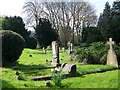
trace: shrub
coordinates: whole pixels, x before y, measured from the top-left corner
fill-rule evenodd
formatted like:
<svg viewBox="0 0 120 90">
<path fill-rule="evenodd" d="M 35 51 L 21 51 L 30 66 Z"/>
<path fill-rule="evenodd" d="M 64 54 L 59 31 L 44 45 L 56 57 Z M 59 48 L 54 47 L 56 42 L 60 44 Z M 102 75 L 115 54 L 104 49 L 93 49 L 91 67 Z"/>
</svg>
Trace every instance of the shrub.
<svg viewBox="0 0 120 90">
<path fill-rule="evenodd" d="M 115 52 L 117 56 L 118 63 L 120 66 L 120 46 L 115 45 L 114 48 Z"/>
<path fill-rule="evenodd" d="M 77 56 L 76 60 L 82 63 L 97 64 L 106 64 L 108 49 L 109 51 L 109 45 L 105 44 L 107 43 L 101 42 L 96 42 L 94 43 L 93 43 L 86 47 L 82 47 L 78 49 L 75 51 L 75 55 L 77 55 Z M 120 47 L 116 45 L 113 45 L 113 46 L 118 58 L 118 63 L 120 60 L 119 61 L 120 56 Z"/>
<path fill-rule="evenodd" d="M 5 66 L 12 64 L 12 63 L 18 59 L 21 54 L 24 47 L 24 43 L 25 43 L 24 39 L 22 38 L 23 37 L 18 34 L 12 31 L 8 30 L 2 30 L 1 29 L 0 34 L 2 34 L 2 65 Z"/>
<path fill-rule="evenodd" d="M 28 37 L 26 41 L 26 48 L 35 49 L 36 49 L 37 43 L 36 39 L 33 37 Z"/>
<path fill-rule="evenodd" d="M 62 73 L 63 73 L 61 68 L 55 68 L 53 71 L 52 75 L 52 79 L 54 88 L 58 88 L 62 87 L 62 82 L 61 84 L 62 78 Z"/>
</svg>

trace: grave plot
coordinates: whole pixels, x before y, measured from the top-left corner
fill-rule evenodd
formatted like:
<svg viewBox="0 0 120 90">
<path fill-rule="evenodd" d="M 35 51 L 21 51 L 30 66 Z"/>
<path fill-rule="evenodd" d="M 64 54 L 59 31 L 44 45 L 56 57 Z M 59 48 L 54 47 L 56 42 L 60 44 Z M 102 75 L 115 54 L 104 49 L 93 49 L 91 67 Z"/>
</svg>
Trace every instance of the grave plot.
<svg viewBox="0 0 120 90">
<path fill-rule="evenodd" d="M 2 72 L 3 74 L 3 82 L 9 82 L 8 86 L 18 88 L 16 87 L 25 88 L 32 88 L 30 87 L 39 88 L 53 88 L 57 83 L 55 85 L 54 83 L 56 79 L 54 78 L 58 77 L 61 79 L 57 80 L 61 82 L 58 82 L 62 84 L 58 84 L 59 88 L 84 88 L 91 88 L 98 87 L 102 88 L 107 87 L 105 88 L 112 87 L 117 87 L 118 85 L 118 84 L 114 84 L 118 81 L 117 74 L 118 70 L 112 66 L 103 65 L 99 65 L 93 64 L 95 65 L 87 64 L 82 64 L 78 62 L 72 61 L 70 61 L 70 58 L 68 54 L 64 51 L 58 51 L 58 46 L 56 50 L 56 46 L 54 46 L 54 49 L 55 50 L 52 51 L 47 51 L 45 55 L 42 50 L 34 50 L 26 49 L 24 50 L 22 55 L 18 61 L 19 61 L 17 65 L 11 68 L 7 69 L 8 68 L 3 68 Z M 103 78 L 104 80 L 102 83 L 103 84 L 99 86 L 100 81 L 101 82 L 101 78 Z M 112 77 L 108 77 L 108 74 L 111 74 Z M 6 84 L 3 84 L 3 87 L 7 87 Z M 60 71 L 61 68 L 62 70 L 62 72 L 58 72 Z M 113 85 L 109 86 L 112 83 L 114 83 Z M 89 83 L 89 85 L 88 85 L 84 83 Z M 31 55 L 32 55 L 32 57 L 28 56 Z M 55 70 L 53 73 L 52 70 Z M 54 64 L 51 62 L 55 62 Z M 96 79 L 93 78 L 97 78 L 97 82 Z M 59 53 L 59 56 L 56 56 L 58 55 Z M 56 57 L 58 57 L 57 58 L 53 58 Z M 59 62 L 60 66 L 58 64 Z M 87 79 L 90 78 L 90 80 Z M 107 83 L 110 82 L 110 84 Z M 54 55 L 53 52 L 53 51 L 54 51 Z M 62 79 L 61 77 L 62 74 Z M 61 59 L 62 57 L 62 61 Z M 100 78 L 98 77 L 102 77 Z M 59 60 L 58 58 L 59 57 Z M 53 60 L 55 61 L 52 61 Z M 57 61 L 58 60 L 60 61 Z M 106 78 L 107 77 L 109 78 Z M 93 82 L 95 83 L 92 83 Z"/>
<path fill-rule="evenodd" d="M 51 65 L 52 67 L 51 62 L 49 62 L 50 64 L 46 64 L 46 58 L 48 59 L 48 61 L 50 60 L 52 56 L 52 51 L 50 54 L 47 50 L 47 54 L 43 54 L 42 51 L 35 50 L 25 49 L 23 53 L 23 54 L 19 60 L 19 66 L 18 64 L 17 69 L 15 70 L 12 68 L 4 68 L 2 69 L 3 77 L 2 75 L 3 83 L 3 87 L 21 88 L 53 88 L 53 82 L 54 81 L 50 80 L 50 84 L 51 86 L 49 87 L 49 81 L 46 81 L 49 79 L 44 80 L 34 81 L 31 80 L 32 77 L 37 76 L 52 76 L 51 68 L 45 69 L 47 67 Z M 108 85 L 108 82 L 114 83 L 118 82 L 117 81 L 117 70 L 110 71 L 109 73 L 105 72 L 105 74 L 103 71 L 102 76 L 100 75 L 102 74 L 97 73 L 82 75 L 82 73 L 89 72 L 91 72 L 99 70 L 103 70 L 112 68 L 111 66 L 101 65 L 82 65 L 78 63 L 75 63 L 77 68 L 76 70 L 77 76 L 72 78 L 70 77 L 62 79 L 61 83 L 64 88 L 79 88 L 84 86 L 84 88 L 100 87 L 108 87 L 104 85 Z M 68 71 L 72 70 L 72 67 L 74 67 L 74 65 L 71 64 L 75 62 L 74 61 L 69 62 L 64 60 L 67 58 L 68 58 L 69 60 L 69 56 L 67 57 L 66 58 L 67 54 L 64 53 L 65 57 L 64 55 L 63 60 L 62 62 L 67 62 L 66 65 L 63 63 L 62 63 L 61 68 L 63 65 L 65 72 Z M 100 76 L 106 80 L 108 81 L 104 81 L 101 86 L 98 86 L 99 82 L 100 84 L 101 79 L 97 80 L 92 78 L 99 77 L 101 77 Z M 18 80 L 17 77 L 17 75 L 23 76 L 21 77 L 23 78 L 22 80 Z M 117 87 L 117 84 L 114 84 L 109 87 L 116 87 Z M 31 53 L 33 57 L 32 58 L 28 56 L 28 51 L 30 55 Z M 108 77 L 108 74 L 110 74 L 114 77 Z M 63 53 L 60 53 L 60 57 L 62 57 L 63 55 Z M 94 86 L 92 85 L 93 83 L 91 82 L 95 82 Z M 88 85 L 84 83 L 89 83 L 89 85 Z M 18 75 L 17 72 L 15 72 L 18 71 L 19 73 Z M 89 81 L 88 78 L 91 78 Z M 71 67 L 68 66 L 72 65 Z M 49 55 L 49 58 L 47 58 L 48 57 Z M 110 81 L 113 80 L 112 82 Z M 51 57 L 50 55 L 51 53 Z M 25 62 L 26 60 L 26 64 Z M 109 78 L 106 78 L 107 77 Z"/>
<path fill-rule="evenodd" d="M 117 56 L 114 50 L 113 49 L 112 44 L 114 44 L 114 41 L 113 43 L 112 38 L 109 38 L 109 42 L 108 42 L 110 46 L 110 48 L 107 55 L 107 65 L 110 65 L 118 68 L 118 63 Z"/>
</svg>

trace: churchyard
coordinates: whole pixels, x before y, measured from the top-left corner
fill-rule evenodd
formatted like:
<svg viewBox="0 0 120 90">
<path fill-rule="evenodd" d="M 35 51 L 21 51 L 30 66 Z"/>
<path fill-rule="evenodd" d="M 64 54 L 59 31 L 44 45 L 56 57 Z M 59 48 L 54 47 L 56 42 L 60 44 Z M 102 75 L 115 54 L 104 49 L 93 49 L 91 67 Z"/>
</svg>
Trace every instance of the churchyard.
<svg viewBox="0 0 120 90">
<path fill-rule="evenodd" d="M 72 2 L 68 0 L 68 2 L 41 2 L 41 0 L 25 0 L 23 8 L 23 12 L 26 16 L 24 19 L 20 16 L 0 16 L 0 89 L 25 89 L 49 89 L 56 89 L 60 88 L 65 89 L 85 88 L 86 89 L 91 88 L 91 89 L 95 88 L 99 88 L 120 89 L 120 11 L 120 0 L 114 0 L 113 5 L 109 5 L 109 2 L 106 2 L 103 12 L 98 15 L 94 6 L 88 2 L 83 0 L 79 2 Z"/>
<path fill-rule="evenodd" d="M 70 60 L 70 56 L 67 49 L 65 50 L 59 49 L 59 62 L 57 62 L 62 64 L 62 65 L 67 63 L 69 65 L 76 65 L 75 72 L 73 67 L 73 73 L 72 71 L 73 76 L 69 76 L 68 74 L 62 73 L 57 73 L 57 76 L 61 75 L 64 77 L 60 78 L 60 82 L 59 81 L 57 82 L 62 84 L 59 85 L 55 84 L 54 80 L 55 79 L 56 83 L 59 79 L 55 78 L 54 79 L 52 77 L 54 77 L 53 71 L 55 67 L 52 63 L 53 56 L 52 52 L 52 48 L 47 49 L 46 54 L 44 53 L 42 49 L 40 49 L 34 50 L 25 48 L 20 57 L 14 65 L 9 65 L 9 66 L 5 68 L 6 67 L 1 68 L 2 70 L 2 77 L 0 80 L 2 80 L 2 88 L 118 88 L 119 86 L 119 77 L 120 70 L 119 70 L 112 66 L 107 65 L 95 64 L 84 64 L 77 62 L 74 60 Z M 66 70 L 68 69 L 72 69 L 72 67 L 68 68 L 66 64 Z M 51 78 L 44 79 L 43 77 L 46 77 L 46 76 Z M 42 76 L 42 79 L 39 78 L 41 78 Z M 57 63 L 56 61 L 55 63 Z M 48 82 L 48 86 L 47 84 Z M 33 79 L 34 78 L 36 79 Z"/>
</svg>

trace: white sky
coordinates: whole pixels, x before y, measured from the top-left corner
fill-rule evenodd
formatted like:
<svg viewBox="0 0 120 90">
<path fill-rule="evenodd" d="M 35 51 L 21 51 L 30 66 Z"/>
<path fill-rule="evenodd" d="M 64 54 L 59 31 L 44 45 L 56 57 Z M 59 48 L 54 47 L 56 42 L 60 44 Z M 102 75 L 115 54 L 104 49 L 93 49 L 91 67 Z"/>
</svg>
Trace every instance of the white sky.
<svg viewBox="0 0 120 90">
<path fill-rule="evenodd" d="M 14 15 L 23 17 L 26 16 L 22 13 L 23 11 L 23 9 L 22 9 L 24 5 L 25 0 L 0 0 L 0 16 L 5 16 L 3 15 L 8 16 L 16 16 Z M 95 8 L 97 11 L 98 16 L 100 12 L 101 13 L 103 10 L 105 6 L 105 3 L 108 1 L 110 4 L 111 5 L 114 3 L 112 2 L 116 0 L 88 0 Z"/>
<path fill-rule="evenodd" d="M 24 1 L 26 0 L 0 0 L 0 15 L 14 16 L 17 15 L 18 16 L 22 16 L 22 8 L 24 4 Z"/>
<path fill-rule="evenodd" d="M 110 2 L 109 3 L 112 7 L 113 2 L 117 0 L 88 0 L 95 8 L 97 11 L 97 13 L 98 15 L 103 12 L 103 10 L 105 7 L 106 2 Z"/>
</svg>

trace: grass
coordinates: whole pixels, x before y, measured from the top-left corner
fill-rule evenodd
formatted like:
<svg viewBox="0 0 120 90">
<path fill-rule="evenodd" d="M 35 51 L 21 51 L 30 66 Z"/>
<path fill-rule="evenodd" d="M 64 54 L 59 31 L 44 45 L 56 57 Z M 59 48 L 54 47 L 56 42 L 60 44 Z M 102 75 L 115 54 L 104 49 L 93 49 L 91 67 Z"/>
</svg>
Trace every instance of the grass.
<svg viewBox="0 0 120 90">
<path fill-rule="evenodd" d="M 52 52 L 51 51 L 47 51 L 47 54 L 45 54 L 41 51 L 43 50 L 37 50 L 25 49 L 23 52 L 23 53 L 18 61 L 20 61 L 19 64 L 30 65 L 45 65 L 45 66 L 50 63 L 46 63 L 46 60 L 51 61 L 52 59 Z M 69 56 L 65 53 L 67 52 L 64 52 L 60 51 L 60 55 L 59 53 L 60 57 L 60 60 L 62 57 L 63 61 L 70 59 L 69 58 Z M 30 53 L 32 56 L 33 57 L 29 57 Z"/>
<path fill-rule="evenodd" d="M 66 88 L 117 88 L 118 86 L 118 71 L 116 70 L 112 71 L 110 71 L 108 72 L 95 74 L 85 75 L 80 77 L 76 77 L 64 79 L 62 83 L 65 87 Z"/>
<path fill-rule="evenodd" d="M 45 82 L 44 80 L 40 81 L 33 81 L 30 79 L 34 76 L 41 76 L 52 75 L 51 70 L 52 69 L 31 69 L 34 68 L 41 68 L 49 66 L 51 66 L 51 62 L 52 58 L 51 50 L 47 51 L 47 54 L 43 54 L 42 50 L 38 50 L 24 49 L 24 50 L 20 58 L 18 59 L 19 63 L 17 66 L 17 68 L 19 69 L 15 70 L 11 67 L 12 68 L 0 68 L 1 71 L 2 69 L 2 78 L 0 78 L 0 82 L 2 79 L 2 88 L 49 88 L 45 86 Z M 68 78 L 62 80 L 62 81 L 63 88 L 117 88 L 118 86 L 118 70 L 114 70 L 112 71 L 101 73 L 92 74 L 84 75 L 80 75 L 76 77 Z M 77 65 L 77 71 L 78 73 L 92 71 L 101 70 L 110 69 L 114 67 L 103 65 L 79 65 L 81 64 L 74 62 L 76 61 L 69 61 L 69 57 L 67 54 L 67 52 L 60 51 L 60 60 L 62 57 L 61 63 L 67 62 L 68 63 L 73 63 Z M 19 71 L 21 76 L 22 76 L 23 80 L 17 80 L 16 77 L 15 72 L 18 71 Z M 29 57 L 29 55 L 32 55 L 32 57 Z M 50 62 L 46 62 L 46 58 L 48 61 Z M 51 83 L 53 83 L 52 80 Z"/>
<path fill-rule="evenodd" d="M 36 69 L 38 70 L 32 69 L 31 71 L 31 68 L 40 68 L 44 67 L 51 66 L 51 62 L 50 62 L 52 59 L 52 52 L 51 51 L 47 51 L 47 54 L 45 54 L 41 51 L 43 50 L 35 50 L 25 49 L 23 52 L 23 53 L 18 61 L 19 61 L 19 66 L 18 64 L 19 70 L 20 70 L 25 73 L 29 73 L 29 74 L 33 75 L 37 74 L 35 75 L 42 75 L 40 76 L 45 75 L 51 75 L 50 71 L 52 70 L 50 69 L 44 69 L 40 70 Z M 69 56 L 65 53 L 67 52 L 61 52 L 60 54 L 60 58 L 64 59 L 60 61 L 62 62 L 61 63 L 64 61 L 69 59 Z M 32 57 L 29 57 L 29 55 L 32 55 Z M 48 60 L 48 62 L 45 61 Z"/>
<path fill-rule="evenodd" d="M 88 72 L 99 71 L 112 69 L 115 67 L 104 65 L 77 65 L 77 71 L 82 73 L 83 72 Z"/>
</svg>

